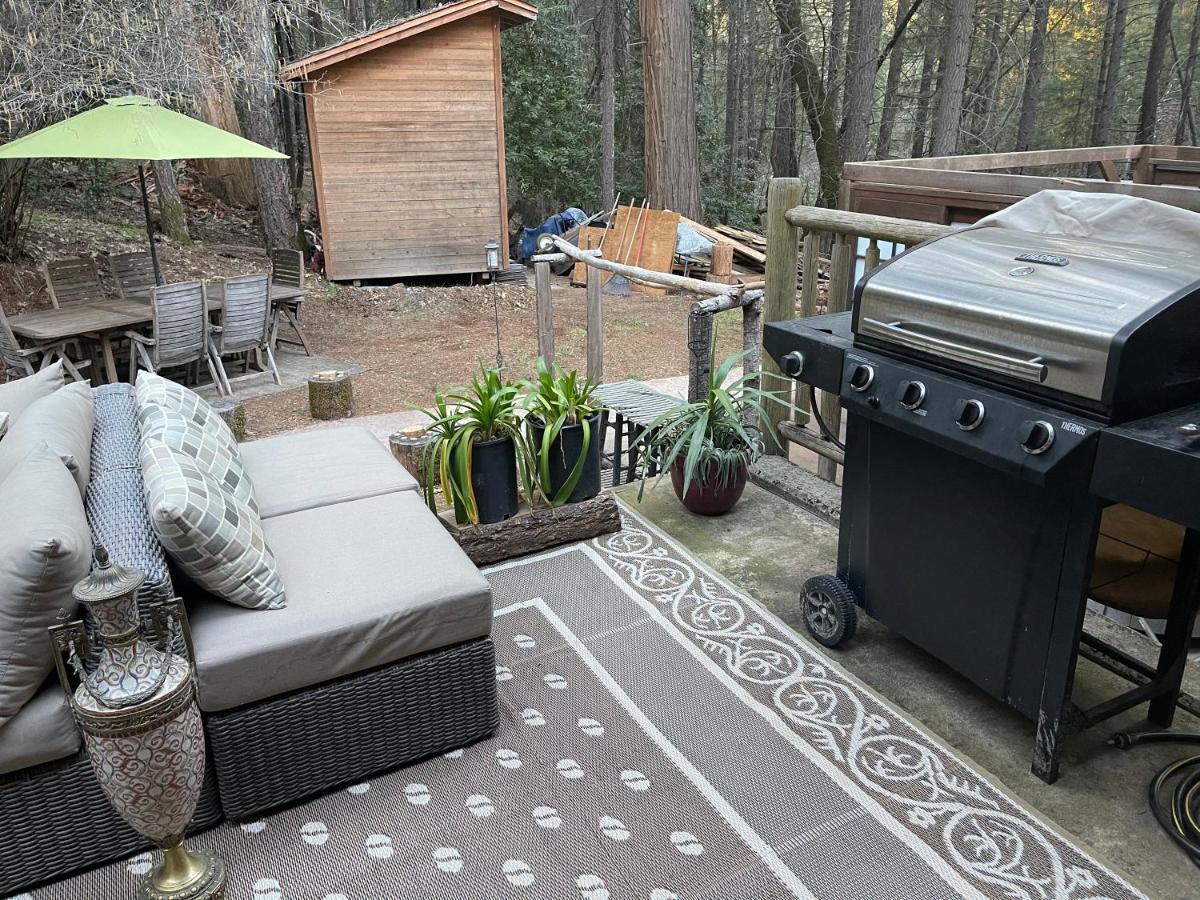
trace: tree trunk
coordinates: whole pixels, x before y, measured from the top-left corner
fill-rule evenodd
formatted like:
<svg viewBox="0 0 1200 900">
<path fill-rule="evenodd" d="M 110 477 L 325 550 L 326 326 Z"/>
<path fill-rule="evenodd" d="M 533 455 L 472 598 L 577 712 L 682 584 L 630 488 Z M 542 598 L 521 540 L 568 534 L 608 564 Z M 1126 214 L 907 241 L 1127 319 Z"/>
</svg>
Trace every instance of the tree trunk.
<svg viewBox="0 0 1200 900">
<path fill-rule="evenodd" d="M 950 0 L 950 8 L 946 26 L 941 69 L 929 151 L 931 156 L 953 155 L 956 151 L 960 135 L 964 91 L 976 0 Z"/>
<path fill-rule="evenodd" d="M 882 0 L 850 0 L 848 39 L 846 54 L 846 78 L 842 135 L 843 161 L 857 161 L 866 158 L 869 142 L 882 23 Z"/>
<path fill-rule="evenodd" d="M 809 9 L 804 0 L 775 0 L 774 10 L 780 26 L 781 42 L 813 142 L 819 169 L 819 203 L 829 207 L 836 207 L 842 163 L 840 142 L 834 112 L 830 105 L 826 85 L 822 83 L 818 64 L 807 39 L 805 27 L 809 17 Z"/>
<path fill-rule="evenodd" d="M 600 197 L 602 210 L 610 210 L 614 204 L 615 190 L 615 82 L 616 60 L 616 0 L 599 0 L 599 95 L 601 134 Z"/>
<path fill-rule="evenodd" d="M 926 36 L 917 99 L 917 108 L 915 112 L 910 155 L 914 158 L 924 156 L 930 116 L 933 79 L 936 64 L 934 54 L 935 33 L 932 29 Z"/>
<path fill-rule="evenodd" d="M 1181 86 L 1181 105 L 1175 135 L 1175 144 L 1184 145 L 1189 125 L 1192 143 L 1196 142 L 1196 135 L 1192 97 L 1198 55 L 1200 55 L 1200 3 L 1196 3 L 1192 19 L 1187 56 L 1183 61 L 1180 74 Z"/>
<path fill-rule="evenodd" d="M 190 237 L 187 227 L 185 211 L 180 195 L 176 178 L 175 166 L 173 161 L 158 160 L 151 163 L 157 188 L 160 224 L 164 233 L 172 239 L 180 243 L 190 243 Z"/>
<path fill-rule="evenodd" d="M 1002 48 L 1001 39 L 1006 11 L 1006 0 L 993 0 L 988 17 L 984 51 L 988 57 L 974 89 L 968 91 L 971 101 L 971 126 L 967 148 L 971 153 L 984 152 L 995 148 L 995 144 L 988 139 L 999 93 Z"/>
<path fill-rule="evenodd" d="M 788 67 L 786 63 L 781 66 L 777 89 L 770 159 L 773 177 L 796 177 L 799 173 L 799 162 L 796 146 L 795 121 L 796 94 L 795 85 Z"/>
<path fill-rule="evenodd" d="M 1093 146 L 1104 146 L 1110 142 L 1112 124 L 1117 110 L 1117 93 L 1126 27 L 1128 0 L 1111 0 L 1108 11 L 1097 89 L 1097 98 L 1092 121 L 1091 142 Z"/>
<path fill-rule="evenodd" d="M 1136 137 L 1135 142 L 1141 144 L 1154 143 L 1163 66 L 1171 34 L 1171 27 L 1174 8 L 1174 0 L 1159 0 L 1152 39 L 1149 52 Z"/>
<path fill-rule="evenodd" d="M 652 206 L 677 211 L 686 217 L 699 220 L 703 214 L 700 198 L 696 109 L 692 73 L 690 5 L 686 0 L 642 0 L 640 10 L 645 101 L 645 127 L 644 144 L 647 193 Z"/>
<path fill-rule="evenodd" d="M 888 69 L 880 117 L 880 124 L 877 137 L 875 154 L 877 159 L 885 159 L 891 156 L 891 143 L 896 114 L 899 103 L 899 92 L 904 60 L 904 36 L 901 34 L 894 39 L 887 63 Z M 896 17 L 897 23 L 904 22 L 910 8 L 909 0 L 898 0 Z"/>
<path fill-rule="evenodd" d="M 1030 39 L 1024 84 L 1022 95 L 1015 150 L 1021 152 L 1031 149 L 1036 136 L 1037 115 L 1044 65 L 1050 0 L 1034 0 L 1034 15 Z"/>
<path fill-rule="evenodd" d="M 237 91 L 236 106 L 243 133 L 247 138 L 270 148 L 278 149 L 284 146 L 284 136 L 275 99 L 276 80 L 278 68 L 268 0 L 253 0 L 250 12 L 252 16 L 247 26 L 253 30 L 252 49 L 245 61 L 247 75 Z M 291 181 L 287 160 L 256 159 L 251 161 L 254 176 L 259 216 L 267 248 L 299 248 L 299 225 L 295 193 Z"/>
<path fill-rule="evenodd" d="M 735 178 L 740 160 L 744 128 L 742 79 L 744 64 L 742 48 L 745 25 L 745 9 L 741 0 L 724 0 L 728 25 L 726 37 L 726 67 L 724 133 L 724 188 L 725 202 L 724 217 L 728 220 L 732 214 L 730 204 L 734 195 Z"/>
<path fill-rule="evenodd" d="M 845 66 L 846 14 L 848 0 L 832 0 L 829 33 L 826 44 L 828 50 L 824 83 L 832 117 L 835 122 L 839 120 L 841 107 L 841 96 L 845 81 L 846 70 Z"/>
</svg>

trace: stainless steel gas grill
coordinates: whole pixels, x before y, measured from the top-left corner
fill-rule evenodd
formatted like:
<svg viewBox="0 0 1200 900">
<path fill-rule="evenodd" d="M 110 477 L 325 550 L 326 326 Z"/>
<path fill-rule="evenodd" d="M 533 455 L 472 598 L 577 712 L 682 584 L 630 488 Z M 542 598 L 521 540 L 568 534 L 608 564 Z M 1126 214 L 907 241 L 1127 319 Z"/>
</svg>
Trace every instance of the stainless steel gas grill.
<svg viewBox="0 0 1200 900">
<path fill-rule="evenodd" d="M 837 577 L 821 575 L 805 584 L 805 620 L 815 638 L 833 647 L 854 633 L 855 604 L 1038 723 L 1033 770 L 1048 782 L 1057 777 L 1061 738 L 1144 701 L 1158 724 L 1170 723 L 1196 610 L 1199 541 L 1188 531 L 1159 667 L 1142 671 L 1144 684 L 1092 710 L 1077 709 L 1070 698 L 1099 523 L 1103 506 L 1119 501 L 1200 529 L 1200 441 L 1178 427 L 1200 421 L 1200 228 L 1192 250 L 1113 243 L 1090 237 L 1030 233 L 1000 226 L 982 226 L 956 232 L 910 250 L 867 275 L 857 286 L 852 312 L 766 325 L 765 346 L 784 372 L 819 389 L 838 393 L 848 414 Z M 1174 495 L 1189 494 L 1198 501 L 1189 507 Z"/>
</svg>

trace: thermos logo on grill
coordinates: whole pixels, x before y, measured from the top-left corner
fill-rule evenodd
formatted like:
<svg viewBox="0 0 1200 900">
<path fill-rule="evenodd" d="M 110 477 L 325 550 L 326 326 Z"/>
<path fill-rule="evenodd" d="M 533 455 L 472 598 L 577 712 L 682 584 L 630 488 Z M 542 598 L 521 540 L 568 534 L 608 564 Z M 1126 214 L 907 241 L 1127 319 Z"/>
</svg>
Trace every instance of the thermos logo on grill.
<svg viewBox="0 0 1200 900">
<path fill-rule="evenodd" d="M 1066 267 L 1069 263 L 1069 259 L 1064 256 L 1053 254 L 1037 252 L 1024 252 L 1014 258 L 1018 261 L 1061 267 Z"/>
<path fill-rule="evenodd" d="M 1073 433 L 1079 436 L 1085 436 L 1089 433 L 1085 426 L 1073 422 L 1063 421 L 1061 423 L 1061 430 L 1068 432 Z"/>
</svg>

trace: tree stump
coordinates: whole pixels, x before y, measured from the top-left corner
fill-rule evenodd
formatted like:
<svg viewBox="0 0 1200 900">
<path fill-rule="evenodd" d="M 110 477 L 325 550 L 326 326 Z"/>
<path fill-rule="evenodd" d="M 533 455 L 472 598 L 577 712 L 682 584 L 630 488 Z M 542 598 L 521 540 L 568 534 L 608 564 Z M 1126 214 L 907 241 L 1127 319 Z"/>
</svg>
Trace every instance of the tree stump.
<svg viewBox="0 0 1200 900">
<path fill-rule="evenodd" d="M 476 527 L 456 525 L 452 510 L 439 514 L 439 519 L 474 563 L 481 566 L 618 531 L 622 528 L 619 510 L 615 498 L 602 492 L 598 497 L 552 509 L 542 508 L 530 510 L 526 505 L 512 518 L 496 523 Z"/>
<path fill-rule="evenodd" d="M 310 411 L 312 418 L 320 420 L 330 420 L 351 417 L 353 413 L 352 381 L 350 375 L 344 372 L 331 370 L 318 373 L 308 379 L 308 388 Z"/>
<path fill-rule="evenodd" d="M 392 434 L 389 439 L 389 448 L 392 454 L 416 480 L 421 487 L 425 487 L 424 457 L 425 449 L 432 442 L 432 437 L 423 426 L 413 425 Z"/>
<path fill-rule="evenodd" d="M 732 269 L 733 261 L 733 245 L 722 242 L 718 242 L 713 245 L 711 253 L 711 264 L 707 280 L 714 282 L 726 284 L 732 284 L 735 280 Z"/>
<path fill-rule="evenodd" d="M 221 397 L 212 401 L 210 405 L 218 413 L 221 418 L 229 427 L 238 442 L 244 442 L 246 435 L 246 418 L 244 405 L 239 399 L 228 397 Z"/>
</svg>

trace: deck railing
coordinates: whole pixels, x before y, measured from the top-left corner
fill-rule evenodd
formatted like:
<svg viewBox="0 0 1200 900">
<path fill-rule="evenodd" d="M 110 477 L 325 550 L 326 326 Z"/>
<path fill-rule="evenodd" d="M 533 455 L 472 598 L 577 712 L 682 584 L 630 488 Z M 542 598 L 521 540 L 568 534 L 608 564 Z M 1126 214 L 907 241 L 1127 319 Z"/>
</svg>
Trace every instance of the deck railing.
<svg viewBox="0 0 1200 900">
<path fill-rule="evenodd" d="M 800 179 L 773 178 L 768 191 L 767 261 L 763 321 L 772 322 L 825 313 L 843 312 L 849 308 L 861 258 L 861 273 L 869 272 L 894 251 L 949 233 L 952 226 L 800 205 L 804 185 Z M 809 426 L 809 391 L 782 374 L 772 359 L 764 354 L 762 362 L 763 385 L 792 401 L 798 413 L 781 404 L 769 404 L 768 411 L 784 442 L 776 452 L 787 456 L 787 443 L 796 443 L 818 454 L 817 475 L 832 482 L 844 457 L 836 445 Z M 818 393 L 818 412 L 831 431 L 840 431 L 841 409 L 837 394 Z M 823 298 L 819 286 L 824 273 L 828 275 Z M 828 247 L 828 263 L 821 257 L 823 247 Z M 799 300 L 796 291 L 798 267 L 800 272 Z"/>
</svg>

